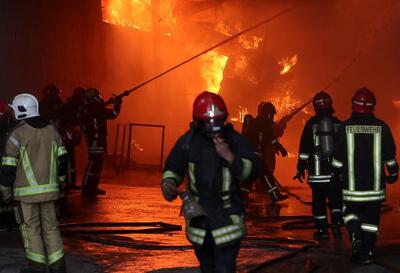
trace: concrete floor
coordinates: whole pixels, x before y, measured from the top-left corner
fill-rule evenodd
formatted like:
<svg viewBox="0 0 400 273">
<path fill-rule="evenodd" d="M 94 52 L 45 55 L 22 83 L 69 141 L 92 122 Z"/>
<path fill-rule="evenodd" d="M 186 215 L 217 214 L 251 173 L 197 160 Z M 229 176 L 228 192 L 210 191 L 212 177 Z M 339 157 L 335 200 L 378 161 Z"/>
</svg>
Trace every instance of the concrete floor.
<svg viewBox="0 0 400 273">
<path fill-rule="evenodd" d="M 68 208 L 62 220 L 65 246 L 68 254 L 68 272 L 139 272 L 197 272 L 197 261 L 183 231 L 185 221 L 179 216 L 180 200 L 170 203 L 163 201 L 159 187 L 159 180 L 161 176 L 160 172 L 126 171 L 117 175 L 110 169 L 104 173 L 102 186 L 108 194 L 95 200 L 83 200 L 78 192 L 71 192 L 68 196 Z M 311 207 L 292 197 L 275 207 L 264 194 L 251 194 L 252 201 L 247 212 L 248 236 L 243 242 L 238 261 L 239 272 L 374 272 L 400 272 L 399 219 L 400 208 L 398 199 L 399 191 L 396 186 L 389 186 L 389 199 L 382 221 L 378 247 L 379 263 L 371 266 L 355 265 L 350 262 L 348 257 L 349 249 L 348 239 L 344 232 L 344 239 L 335 241 L 332 237 L 328 241 L 316 242 L 312 239 L 312 229 L 282 229 L 289 222 L 300 221 L 302 227 L 312 227 L 310 215 Z M 18 232 L 1 232 L 0 237 L 0 273 L 16 273 L 24 259 Z M 291 192 L 301 197 L 302 201 L 310 201 L 310 192 L 307 185 L 293 182 L 285 172 L 281 172 L 282 184 Z M 68 224 L 95 223 L 101 224 L 92 227 L 67 225 Z M 101 223 L 121 223 L 113 226 Z"/>
</svg>

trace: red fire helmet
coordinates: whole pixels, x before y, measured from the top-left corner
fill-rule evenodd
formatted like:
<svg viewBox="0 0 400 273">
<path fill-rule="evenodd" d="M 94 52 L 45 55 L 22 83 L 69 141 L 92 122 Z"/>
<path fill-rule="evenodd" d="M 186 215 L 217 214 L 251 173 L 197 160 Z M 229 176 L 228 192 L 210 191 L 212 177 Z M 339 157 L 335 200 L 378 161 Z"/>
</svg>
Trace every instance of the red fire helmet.
<svg viewBox="0 0 400 273">
<path fill-rule="evenodd" d="M 323 91 L 321 91 L 315 95 L 313 99 L 313 104 L 315 112 L 316 111 L 327 109 L 332 109 L 332 99 L 329 94 Z"/>
<path fill-rule="evenodd" d="M 0 99 L 0 115 L 2 115 L 7 112 L 9 108 L 6 100 Z"/>
<path fill-rule="evenodd" d="M 359 89 L 355 92 L 355 93 L 352 99 L 352 107 L 354 112 L 359 113 L 371 113 L 375 110 L 376 102 L 376 98 L 374 94 L 368 89 L 364 87 Z"/>
<path fill-rule="evenodd" d="M 193 104 L 193 119 L 195 120 L 206 121 L 212 119 L 222 119 L 226 120 L 228 115 L 227 108 L 224 101 L 220 95 L 205 91 L 196 97 Z"/>
</svg>

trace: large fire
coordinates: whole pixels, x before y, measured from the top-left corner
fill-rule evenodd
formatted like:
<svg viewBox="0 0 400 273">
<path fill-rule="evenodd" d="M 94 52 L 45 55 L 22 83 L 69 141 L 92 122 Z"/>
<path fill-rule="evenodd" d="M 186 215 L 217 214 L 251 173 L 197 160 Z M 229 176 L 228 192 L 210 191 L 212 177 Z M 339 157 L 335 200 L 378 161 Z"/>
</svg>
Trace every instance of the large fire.
<svg viewBox="0 0 400 273">
<path fill-rule="evenodd" d="M 158 23 L 159 22 L 161 27 L 165 29 L 165 34 L 169 36 L 173 34 L 170 31 L 176 21 L 173 15 L 172 10 L 173 10 L 172 1 L 159 1 L 156 6 L 151 0 L 102 0 L 102 7 L 103 21 L 107 23 L 134 28 L 143 31 L 151 31 L 153 26 L 153 16 L 155 15 L 159 17 Z"/>
<path fill-rule="evenodd" d="M 296 54 L 291 58 L 287 57 L 282 59 L 282 60 L 277 63 L 282 67 L 282 68 L 280 72 L 280 75 L 282 75 L 286 74 L 297 64 L 298 60 L 297 54 Z"/>
<path fill-rule="evenodd" d="M 201 75 L 203 79 L 204 83 L 204 88 L 211 92 L 218 93 L 220 89 L 221 85 L 220 85 L 223 78 L 224 69 L 228 59 L 228 57 L 218 53 L 217 51 L 213 50 L 201 56 Z"/>
</svg>

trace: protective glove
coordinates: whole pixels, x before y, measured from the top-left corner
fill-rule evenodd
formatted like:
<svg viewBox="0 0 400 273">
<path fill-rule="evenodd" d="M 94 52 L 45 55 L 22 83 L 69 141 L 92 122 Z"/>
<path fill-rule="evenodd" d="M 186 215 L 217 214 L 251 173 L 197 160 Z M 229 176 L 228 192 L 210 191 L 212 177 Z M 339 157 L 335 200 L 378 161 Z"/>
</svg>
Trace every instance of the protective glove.
<svg viewBox="0 0 400 273">
<path fill-rule="evenodd" d="M 10 187 L 6 187 L 2 185 L 0 185 L 0 189 L 2 196 L 3 201 L 7 204 L 11 204 L 13 199 L 12 188 Z"/>
<path fill-rule="evenodd" d="M 59 185 L 60 197 L 63 198 L 65 197 L 65 185 L 66 177 L 65 175 L 63 176 L 59 176 Z"/>
<path fill-rule="evenodd" d="M 385 182 L 389 184 L 393 184 L 397 182 L 398 178 L 398 173 L 394 174 L 391 175 L 387 176 L 386 175 Z"/>
<path fill-rule="evenodd" d="M 293 180 L 297 180 L 296 179 L 300 181 L 300 183 L 303 183 L 305 178 L 305 170 L 303 169 L 298 169 L 296 174 L 293 178 Z"/>
<path fill-rule="evenodd" d="M 282 157 L 286 157 L 288 154 L 287 150 L 286 150 L 282 144 L 277 141 L 276 141 L 274 145 L 275 145 L 275 150 L 280 153 Z"/>
<path fill-rule="evenodd" d="M 287 150 L 281 145 L 281 147 L 279 151 L 282 157 L 286 157 L 288 154 Z"/>
<path fill-rule="evenodd" d="M 174 180 L 170 179 L 166 179 L 162 181 L 161 186 L 162 191 L 164 199 L 168 201 L 171 201 L 175 199 L 178 195 L 178 189 Z"/>
</svg>

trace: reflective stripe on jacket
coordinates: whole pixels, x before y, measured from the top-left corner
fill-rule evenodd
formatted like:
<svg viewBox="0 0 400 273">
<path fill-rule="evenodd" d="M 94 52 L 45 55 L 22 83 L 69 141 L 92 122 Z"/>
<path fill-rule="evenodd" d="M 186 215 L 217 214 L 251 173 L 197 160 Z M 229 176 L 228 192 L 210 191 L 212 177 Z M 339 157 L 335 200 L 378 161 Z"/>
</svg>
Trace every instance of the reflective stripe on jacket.
<svg viewBox="0 0 400 273">
<path fill-rule="evenodd" d="M 29 125 L 25 122 L 21 122 L 11 133 L 6 145 L 5 154 L 2 159 L 2 165 L 16 167 L 16 175 L 14 185 L 14 199 L 29 203 L 51 201 L 59 198 L 58 158 L 67 153 L 60 136 L 56 130 L 52 125 L 48 125 L 42 128 L 35 128 Z"/>
</svg>

